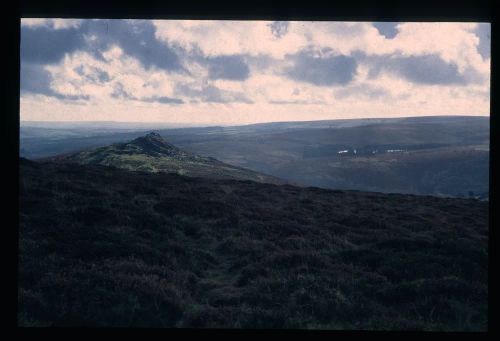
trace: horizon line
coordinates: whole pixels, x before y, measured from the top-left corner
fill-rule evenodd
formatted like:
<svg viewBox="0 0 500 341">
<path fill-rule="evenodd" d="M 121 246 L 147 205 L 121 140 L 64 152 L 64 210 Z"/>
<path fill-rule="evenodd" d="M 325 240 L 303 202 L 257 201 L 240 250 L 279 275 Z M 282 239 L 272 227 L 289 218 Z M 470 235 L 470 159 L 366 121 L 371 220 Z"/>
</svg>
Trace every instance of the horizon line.
<svg viewBox="0 0 500 341">
<path fill-rule="evenodd" d="M 240 126 L 261 124 L 282 123 L 305 122 L 321 122 L 332 121 L 365 120 L 387 119 L 410 118 L 440 117 L 492 117 L 488 114 L 486 115 L 429 115 L 407 116 L 381 117 L 370 117 L 348 118 L 338 118 L 315 120 L 295 120 L 275 121 L 271 121 L 248 123 L 239 124 L 229 123 L 215 123 L 212 125 L 209 123 L 196 122 L 190 123 L 168 122 L 142 121 L 126 121 L 104 120 L 88 120 L 54 121 L 46 120 L 48 121 L 36 120 L 19 120 L 19 123 L 116 123 L 139 124 L 152 124 L 175 125 L 193 125 L 216 126 L 220 125 L 229 126 Z"/>
</svg>

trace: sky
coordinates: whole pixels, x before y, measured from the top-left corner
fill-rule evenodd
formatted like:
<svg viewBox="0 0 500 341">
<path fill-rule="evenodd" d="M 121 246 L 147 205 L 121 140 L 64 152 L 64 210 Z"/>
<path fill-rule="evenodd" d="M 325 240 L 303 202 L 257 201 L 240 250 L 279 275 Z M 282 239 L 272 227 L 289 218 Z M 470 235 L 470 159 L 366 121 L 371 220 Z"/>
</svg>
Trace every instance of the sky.
<svg viewBox="0 0 500 341">
<path fill-rule="evenodd" d="M 235 125 L 261 122 L 294 121 L 378 117 L 395 117 L 441 115 L 467 115 L 490 116 L 490 37 L 491 27 L 489 23 L 430 23 L 270 21 L 146 20 L 39 19 L 23 18 L 21 24 L 20 121 L 96 121 L 151 122 L 198 125 Z"/>
</svg>

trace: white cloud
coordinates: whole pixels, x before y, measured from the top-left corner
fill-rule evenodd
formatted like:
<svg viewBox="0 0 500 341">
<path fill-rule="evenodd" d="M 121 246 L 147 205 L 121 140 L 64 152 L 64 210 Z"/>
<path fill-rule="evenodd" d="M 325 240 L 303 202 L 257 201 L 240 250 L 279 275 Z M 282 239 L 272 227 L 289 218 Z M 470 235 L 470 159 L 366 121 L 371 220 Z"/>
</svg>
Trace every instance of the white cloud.
<svg viewBox="0 0 500 341">
<path fill-rule="evenodd" d="M 43 26 L 50 27 L 55 29 L 59 29 L 74 28 L 79 27 L 84 20 L 78 19 L 53 19 L 31 18 L 21 18 L 21 25 L 29 27 Z"/>
<path fill-rule="evenodd" d="M 47 67 L 53 76 L 52 88 L 64 95 L 79 95 L 90 96 L 90 100 L 95 103 L 117 101 L 112 98 L 112 94 L 119 83 L 125 92 L 137 99 L 155 97 L 173 97 L 173 84 L 191 79 L 182 75 L 172 75 L 156 69 L 145 70 L 136 59 L 126 56 L 119 47 L 114 46 L 103 54 L 106 60 L 100 60 L 85 52 L 79 52 L 66 56 L 61 64 Z M 93 72 L 105 72 L 108 77 L 107 81 L 89 81 L 89 77 L 78 73 L 79 68 Z"/>
<path fill-rule="evenodd" d="M 38 94 L 26 94 L 21 97 L 21 118 L 25 120 L 90 120 L 151 121 L 214 124 L 238 124 L 267 121 L 300 120 L 364 117 L 371 115 L 393 117 L 400 116 L 450 114 L 489 115 L 489 97 L 490 59 L 483 59 L 478 51 L 479 39 L 474 32 L 478 24 L 468 23 L 401 23 L 397 25 L 398 33 L 393 39 L 387 39 L 370 23 L 290 22 L 279 36 L 272 33 L 270 21 L 153 21 L 157 39 L 182 48 L 179 53 L 186 72 L 172 72 L 155 68 L 146 69 L 140 61 L 124 52 L 117 44 L 102 52 L 102 59 L 83 49 L 69 53 L 57 64 L 43 66 L 51 73 L 51 89 L 64 96 L 88 96 L 88 100 L 70 101 Z M 383 58 L 388 55 L 411 56 L 436 55 L 446 63 L 457 65 L 458 71 L 468 77 L 482 78 L 481 82 L 462 84 L 418 84 L 395 73 L 382 72 L 375 78 L 369 77 L 370 65 L 359 58 L 354 79 L 345 85 L 333 87 L 295 81 L 285 76 L 284 71 L 294 65 L 292 55 L 310 47 L 318 56 L 337 55 L 355 56 L 361 52 L 366 56 Z M 250 68 L 249 76 L 238 80 L 210 79 L 207 58 L 222 55 L 241 55 Z M 22 19 L 22 26 L 38 27 L 43 26 L 58 30 L 81 27 L 82 20 L 44 19 Z M 181 100 L 185 103 L 176 105 L 143 100 L 160 97 Z M 112 96 L 118 91 L 129 96 Z M 146 49 L 140 57 L 148 58 Z"/>
<path fill-rule="evenodd" d="M 188 49 L 192 49 L 198 47 L 208 56 L 239 54 L 247 54 L 251 55 L 268 54 L 276 58 L 281 58 L 287 53 L 292 53 L 297 51 L 302 47 L 307 45 L 307 38 L 301 33 L 300 24 L 290 23 L 289 33 L 280 38 L 275 37 L 272 33 L 270 27 L 271 21 L 199 21 L 181 20 L 165 21 L 153 21 L 157 29 L 157 37 L 171 42 L 175 42 Z M 293 28 L 298 25 L 298 29 Z"/>
</svg>

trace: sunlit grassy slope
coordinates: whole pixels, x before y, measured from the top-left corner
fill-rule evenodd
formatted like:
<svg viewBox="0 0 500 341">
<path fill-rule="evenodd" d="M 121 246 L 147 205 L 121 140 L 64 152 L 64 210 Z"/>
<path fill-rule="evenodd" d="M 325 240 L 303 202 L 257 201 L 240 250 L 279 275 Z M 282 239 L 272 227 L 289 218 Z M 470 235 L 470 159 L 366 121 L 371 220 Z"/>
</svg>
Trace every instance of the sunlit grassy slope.
<svg viewBox="0 0 500 341">
<path fill-rule="evenodd" d="M 52 158 L 59 161 L 74 162 L 82 164 L 97 164 L 115 167 L 133 171 L 158 172 L 175 173 L 186 176 L 228 179 L 248 180 L 280 184 L 285 182 L 277 178 L 253 171 L 223 163 L 213 158 L 201 156 L 186 152 L 165 141 L 159 134 L 150 133 L 127 143 L 120 143 L 63 156 Z"/>
</svg>

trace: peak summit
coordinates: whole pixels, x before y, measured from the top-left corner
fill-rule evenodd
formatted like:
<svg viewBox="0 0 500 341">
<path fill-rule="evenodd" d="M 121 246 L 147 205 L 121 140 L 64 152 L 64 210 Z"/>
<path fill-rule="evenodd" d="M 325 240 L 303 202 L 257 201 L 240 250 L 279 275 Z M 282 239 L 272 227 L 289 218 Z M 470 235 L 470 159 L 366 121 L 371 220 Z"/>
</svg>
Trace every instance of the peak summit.
<svg viewBox="0 0 500 341">
<path fill-rule="evenodd" d="M 158 132 L 149 132 L 129 142 L 118 143 L 86 151 L 79 152 L 60 158 L 59 161 L 68 161 L 83 164 L 98 164 L 139 171 L 175 173 L 188 176 L 221 179 L 250 180 L 260 182 L 267 182 L 280 184 L 285 182 L 279 179 L 249 170 L 229 165 L 212 158 L 194 154 L 183 150 L 168 142 Z"/>
<path fill-rule="evenodd" d="M 157 144 L 168 145 L 168 144 L 162 137 L 159 133 L 153 132 L 149 132 L 149 133 L 143 136 L 137 138 L 131 143 L 144 142 L 154 143 Z"/>
<path fill-rule="evenodd" d="M 155 132 L 151 132 L 141 137 L 139 137 L 129 143 L 124 145 L 132 146 L 136 153 L 140 153 L 145 154 L 156 156 L 187 156 L 187 154 L 178 148 L 164 140 L 160 134 Z"/>
<path fill-rule="evenodd" d="M 145 139 L 146 141 L 155 142 L 159 142 L 165 144 L 166 142 L 159 133 L 155 132 L 150 132 L 144 136 L 139 138 L 140 139 Z"/>
<path fill-rule="evenodd" d="M 159 138 L 157 137 L 161 138 L 161 135 L 159 133 L 155 132 L 151 132 L 149 133 L 144 137 L 155 137 Z"/>
</svg>

